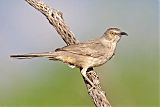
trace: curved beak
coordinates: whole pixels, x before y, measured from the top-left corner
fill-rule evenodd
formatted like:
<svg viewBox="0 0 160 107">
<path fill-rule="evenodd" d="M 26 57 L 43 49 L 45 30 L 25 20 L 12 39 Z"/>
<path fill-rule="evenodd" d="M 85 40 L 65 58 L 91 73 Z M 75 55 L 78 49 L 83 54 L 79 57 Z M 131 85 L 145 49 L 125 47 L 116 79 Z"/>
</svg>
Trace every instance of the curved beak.
<svg viewBox="0 0 160 107">
<path fill-rule="evenodd" d="M 121 32 L 120 35 L 124 35 L 128 36 L 129 35 L 125 32 Z"/>
</svg>

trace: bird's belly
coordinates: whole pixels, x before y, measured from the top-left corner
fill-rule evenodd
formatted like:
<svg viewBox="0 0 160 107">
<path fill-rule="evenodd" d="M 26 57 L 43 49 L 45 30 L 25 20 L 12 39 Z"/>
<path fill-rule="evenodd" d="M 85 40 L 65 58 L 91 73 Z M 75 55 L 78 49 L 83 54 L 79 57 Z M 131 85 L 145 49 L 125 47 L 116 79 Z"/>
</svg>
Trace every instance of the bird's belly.
<svg viewBox="0 0 160 107">
<path fill-rule="evenodd" d="M 107 62 L 108 61 L 104 58 L 94 58 L 90 60 L 90 65 L 91 67 L 95 67 L 100 66 Z"/>
<path fill-rule="evenodd" d="M 91 57 L 90 60 L 90 65 L 91 67 L 95 67 L 100 66 L 104 64 L 112 58 L 114 54 L 114 52 L 111 52 L 109 53 L 105 56 L 103 56 L 96 58 Z"/>
</svg>

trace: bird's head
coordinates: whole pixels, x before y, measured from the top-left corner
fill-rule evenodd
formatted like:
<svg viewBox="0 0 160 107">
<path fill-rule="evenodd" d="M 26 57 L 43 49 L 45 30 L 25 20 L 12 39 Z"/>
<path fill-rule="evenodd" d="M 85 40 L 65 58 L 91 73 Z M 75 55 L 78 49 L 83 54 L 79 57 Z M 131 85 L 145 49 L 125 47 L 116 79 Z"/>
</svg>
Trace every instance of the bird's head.
<svg viewBox="0 0 160 107">
<path fill-rule="evenodd" d="M 122 36 L 123 35 L 129 36 L 128 35 L 126 32 L 122 32 L 120 29 L 116 28 L 110 28 L 108 29 L 107 30 L 104 34 L 103 37 L 105 37 L 105 39 L 106 39 L 113 42 L 118 42 Z"/>
</svg>

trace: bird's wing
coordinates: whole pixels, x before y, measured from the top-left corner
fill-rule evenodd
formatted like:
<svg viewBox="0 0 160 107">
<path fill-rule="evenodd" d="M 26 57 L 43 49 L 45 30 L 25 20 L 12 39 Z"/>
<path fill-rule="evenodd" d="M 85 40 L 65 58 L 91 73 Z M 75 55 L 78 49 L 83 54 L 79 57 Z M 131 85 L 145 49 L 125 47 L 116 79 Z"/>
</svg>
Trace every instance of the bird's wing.
<svg viewBox="0 0 160 107">
<path fill-rule="evenodd" d="M 103 44 L 99 41 L 90 41 L 88 42 L 76 44 L 71 45 L 63 47 L 64 48 L 59 48 L 55 51 L 66 51 L 74 54 L 87 56 L 96 57 L 94 58 L 101 56 L 103 56 L 106 52 L 105 53 L 105 48 Z"/>
</svg>

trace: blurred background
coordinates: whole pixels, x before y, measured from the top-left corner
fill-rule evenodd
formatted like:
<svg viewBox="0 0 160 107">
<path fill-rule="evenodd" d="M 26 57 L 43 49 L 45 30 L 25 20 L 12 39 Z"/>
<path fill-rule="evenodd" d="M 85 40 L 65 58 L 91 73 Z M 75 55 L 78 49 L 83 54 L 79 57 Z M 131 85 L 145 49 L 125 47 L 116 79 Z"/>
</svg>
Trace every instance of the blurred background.
<svg viewBox="0 0 160 107">
<path fill-rule="evenodd" d="M 158 64 L 159 56 L 158 49 L 159 33 L 158 28 L 159 18 L 159 1 L 155 0 L 86 0 L 43 0 L 52 7 L 62 11 L 66 22 L 70 27 L 72 31 L 76 34 L 77 40 L 84 41 L 99 37 L 110 27 L 117 27 L 128 33 L 129 37 L 123 37 L 119 43 L 117 48 L 115 57 L 110 60 L 109 62 L 102 66 L 95 69 L 99 75 L 103 90 L 107 93 L 107 97 L 112 105 L 114 107 L 158 107 L 159 85 L 158 75 L 159 73 Z M 63 47 L 65 44 L 53 27 L 49 24 L 47 19 L 39 12 L 29 5 L 23 0 L 1 0 L 0 5 L 0 50 L 0 106 L 3 107 L 75 107 L 94 107 L 90 97 L 88 95 L 85 85 L 78 69 L 72 69 L 60 62 L 56 61 L 49 61 L 44 58 L 29 60 L 20 60 L 12 59 L 8 56 L 15 54 L 37 52 L 45 52 L 53 50 L 59 47 Z"/>
</svg>

